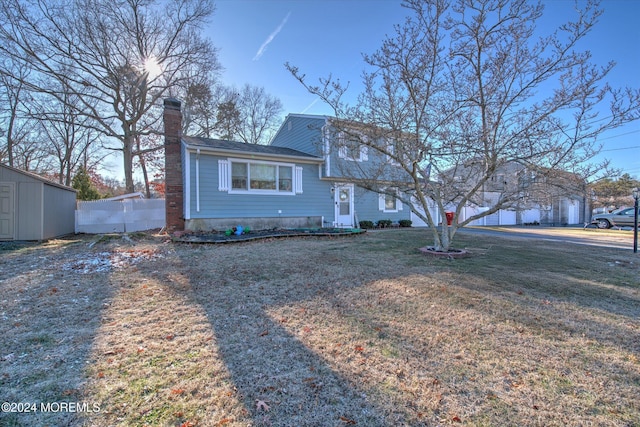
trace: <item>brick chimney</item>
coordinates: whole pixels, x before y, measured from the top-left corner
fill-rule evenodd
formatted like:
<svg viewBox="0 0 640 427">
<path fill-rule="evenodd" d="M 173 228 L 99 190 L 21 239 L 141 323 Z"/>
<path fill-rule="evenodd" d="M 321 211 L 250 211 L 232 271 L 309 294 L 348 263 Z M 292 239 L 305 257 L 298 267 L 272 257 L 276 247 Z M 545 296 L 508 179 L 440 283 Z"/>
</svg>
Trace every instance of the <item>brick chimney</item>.
<svg viewBox="0 0 640 427">
<path fill-rule="evenodd" d="M 168 98 L 164 100 L 164 112 L 163 116 L 164 122 L 165 146 L 165 197 L 166 229 L 168 233 L 184 230 L 183 199 L 182 165 L 181 156 L 181 130 L 182 122 L 181 105 L 180 101 L 174 98 Z"/>
</svg>

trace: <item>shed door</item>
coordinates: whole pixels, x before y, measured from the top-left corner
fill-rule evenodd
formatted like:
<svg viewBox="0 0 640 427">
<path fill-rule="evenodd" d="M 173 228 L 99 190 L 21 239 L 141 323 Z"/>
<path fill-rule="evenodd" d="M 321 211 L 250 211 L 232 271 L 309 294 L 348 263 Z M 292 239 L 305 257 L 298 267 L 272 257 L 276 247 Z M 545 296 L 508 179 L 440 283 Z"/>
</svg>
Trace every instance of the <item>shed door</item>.
<svg viewBox="0 0 640 427">
<path fill-rule="evenodd" d="M 14 193 L 15 183 L 0 182 L 0 239 L 7 240 L 14 240 Z"/>
</svg>

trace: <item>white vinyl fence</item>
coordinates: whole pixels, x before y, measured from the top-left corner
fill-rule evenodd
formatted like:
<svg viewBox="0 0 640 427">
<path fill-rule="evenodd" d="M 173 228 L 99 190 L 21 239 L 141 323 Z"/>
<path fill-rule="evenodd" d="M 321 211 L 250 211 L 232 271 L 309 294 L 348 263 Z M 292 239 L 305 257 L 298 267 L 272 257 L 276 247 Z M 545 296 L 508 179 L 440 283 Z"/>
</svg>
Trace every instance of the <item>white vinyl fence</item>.
<svg viewBox="0 0 640 427">
<path fill-rule="evenodd" d="M 127 199 L 114 201 L 110 200 L 80 201 L 77 204 L 75 223 L 75 232 L 93 234 L 121 232 L 132 232 L 165 227 L 165 199 Z"/>
</svg>

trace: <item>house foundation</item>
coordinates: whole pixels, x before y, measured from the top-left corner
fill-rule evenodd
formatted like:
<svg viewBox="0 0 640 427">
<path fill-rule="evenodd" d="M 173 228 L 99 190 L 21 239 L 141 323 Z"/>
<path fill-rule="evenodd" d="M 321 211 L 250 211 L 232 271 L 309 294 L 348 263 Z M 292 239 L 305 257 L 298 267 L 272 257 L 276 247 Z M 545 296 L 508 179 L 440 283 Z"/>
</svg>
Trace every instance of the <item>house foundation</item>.
<svg viewBox="0 0 640 427">
<path fill-rule="evenodd" d="M 232 218 L 220 218 L 190 219 L 186 220 L 185 225 L 186 230 L 195 232 L 216 230 L 221 231 L 233 228 L 240 225 L 245 228 L 248 227 L 252 230 L 267 230 L 277 228 L 285 228 L 289 229 L 300 228 L 321 228 L 323 223 L 323 216 L 305 216 L 301 217 L 294 217 Z"/>
</svg>

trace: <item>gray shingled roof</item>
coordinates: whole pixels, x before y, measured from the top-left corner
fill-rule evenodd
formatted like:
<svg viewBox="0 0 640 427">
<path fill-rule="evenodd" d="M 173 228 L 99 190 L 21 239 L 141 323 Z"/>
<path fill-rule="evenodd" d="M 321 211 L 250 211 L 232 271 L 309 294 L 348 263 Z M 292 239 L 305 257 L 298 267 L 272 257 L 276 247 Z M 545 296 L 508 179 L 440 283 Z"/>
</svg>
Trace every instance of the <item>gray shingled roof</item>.
<svg viewBox="0 0 640 427">
<path fill-rule="evenodd" d="M 307 158 L 310 160 L 323 160 L 319 157 L 288 148 L 267 145 L 251 144 L 241 142 L 206 138 L 183 136 L 182 140 L 190 147 L 209 149 L 213 151 L 217 150 L 228 151 L 236 151 L 240 153 L 269 155 L 275 157 L 281 156 L 288 157 L 298 157 Z"/>
</svg>

